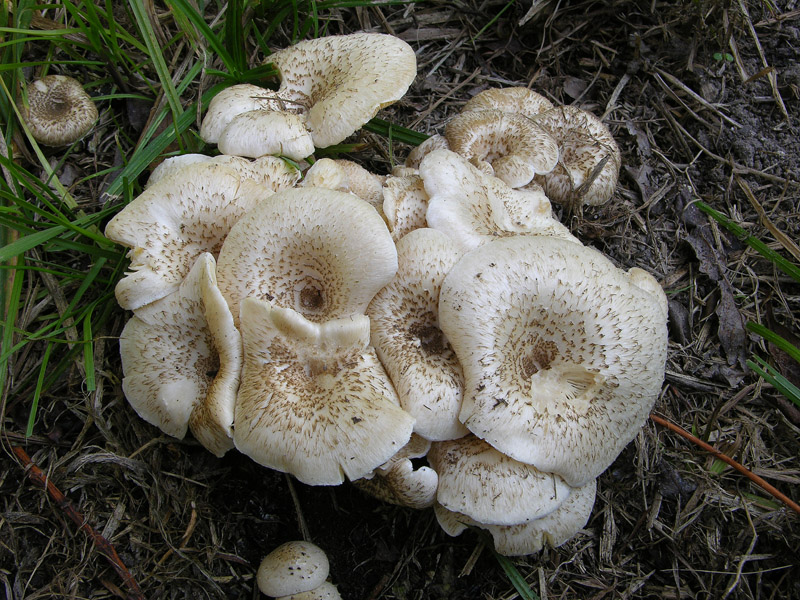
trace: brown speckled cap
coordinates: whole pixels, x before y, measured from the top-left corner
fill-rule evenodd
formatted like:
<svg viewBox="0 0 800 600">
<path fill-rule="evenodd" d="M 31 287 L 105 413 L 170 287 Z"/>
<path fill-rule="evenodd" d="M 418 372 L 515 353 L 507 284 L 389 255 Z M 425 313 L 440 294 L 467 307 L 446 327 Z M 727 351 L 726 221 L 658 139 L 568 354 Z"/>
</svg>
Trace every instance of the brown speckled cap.
<svg viewBox="0 0 800 600">
<path fill-rule="evenodd" d="M 494 525 L 481 523 L 465 515 L 450 511 L 440 505 L 435 505 L 435 514 L 440 525 L 450 536 L 457 536 L 469 526 L 475 526 L 487 530 L 493 537 L 495 549 L 499 554 L 507 556 L 520 556 L 536 553 L 546 545 L 557 547 L 565 543 L 585 526 L 591 514 L 596 492 L 596 480 L 591 480 L 582 486 L 572 489 L 565 502 L 552 512 L 540 518 L 513 525 Z"/>
<path fill-rule="evenodd" d="M 462 112 L 466 112 L 478 110 L 489 110 L 496 109 L 505 112 L 520 114 L 526 117 L 530 118 L 552 108 L 553 104 L 545 97 L 527 88 L 521 87 L 508 87 L 506 88 L 492 88 L 482 91 L 472 98 L 464 105 Z"/>
<path fill-rule="evenodd" d="M 548 174 L 536 176 L 536 181 L 544 187 L 545 192 L 552 201 L 577 207 L 584 205 L 600 205 L 610 199 L 616 187 L 621 161 L 620 151 L 608 128 L 593 114 L 573 106 L 562 106 L 540 114 L 535 121 L 556 139 L 560 153 L 558 165 Z"/>
<path fill-rule="evenodd" d="M 356 315 L 315 324 L 293 310 L 273 307 L 268 302 L 248 297 L 241 302 L 240 319 L 244 350 L 244 364 L 240 389 L 236 400 L 234 441 L 237 448 L 260 464 L 293 475 L 308 485 L 339 485 L 346 478 L 353 480 L 366 476 L 393 456 L 409 441 L 414 419 L 402 410 L 390 381 L 369 343 L 369 317 Z"/>
<path fill-rule="evenodd" d="M 486 170 L 491 166 L 491 172 L 512 187 L 520 187 L 530 182 L 535 175 L 547 173 L 554 169 L 559 158 L 559 150 L 555 139 L 541 127 L 523 115 L 493 109 L 464 112 L 456 116 L 447 123 L 445 134 L 450 149 Z"/>
<path fill-rule="evenodd" d="M 295 106 L 304 107 L 305 123 L 312 136 L 316 147 L 323 148 L 341 142 L 368 121 L 382 108 L 400 99 L 405 93 L 416 75 L 416 58 L 411 46 L 398 38 L 383 34 L 360 33 L 349 35 L 325 37 L 301 42 L 273 54 L 266 59 L 279 70 L 281 81 L 278 95 Z"/>
<path fill-rule="evenodd" d="M 129 255 L 131 262 L 128 273 L 119 282 L 115 290 L 118 302 L 123 308 L 132 310 L 158 299 L 177 289 L 197 257 L 204 252 L 218 253 L 223 241 L 236 221 L 259 202 L 273 193 L 270 189 L 240 175 L 228 165 L 203 162 L 186 167 L 148 187 L 143 193 L 131 202 L 108 223 L 105 230 L 106 237 L 131 249 Z"/>
<path fill-rule="evenodd" d="M 661 290 L 646 290 L 596 250 L 557 238 L 544 236 L 518 236 L 492 241 L 465 255 L 446 276 L 440 293 L 439 312 L 440 326 L 455 350 L 464 371 L 465 388 L 460 419 L 466 427 L 506 455 L 544 471 L 560 474 L 570 485 L 579 486 L 601 474 L 642 427 L 658 395 L 664 376 L 667 345 L 666 313 Z"/>
<path fill-rule="evenodd" d="M 527 234 L 557 236 L 579 243 L 570 233 L 568 229 L 553 217 L 550 202 L 541 190 L 515 190 L 496 177 L 485 174 L 461 156 L 449 150 L 435 150 L 425 157 L 420 166 L 419 172 L 429 197 L 426 215 L 428 226 L 446 233 L 465 252 L 497 238 Z"/>
<path fill-rule="evenodd" d="M 322 188 L 308 187 L 281 191 L 261 202 L 234 227 L 222 246 L 218 262 L 219 284 L 238 322 L 239 304 L 245 298 L 251 296 L 271 301 L 275 306 L 291 308 L 315 323 L 362 313 L 376 293 L 393 278 L 397 268 L 397 256 L 394 244 L 383 220 L 371 205 L 351 194 Z"/>
<path fill-rule="evenodd" d="M 458 439 L 433 443 L 427 458 L 440 477 L 436 501 L 448 510 L 464 514 L 480 523 L 498 525 L 512 525 L 542 517 L 557 509 L 570 495 L 571 489 L 560 476 L 539 471 L 534 467 L 507 457 L 482 440 L 472 434 Z"/>
<path fill-rule="evenodd" d="M 398 270 L 394 279 L 377 293 L 367 309 L 367 314 L 372 320 L 371 335 L 372 342 L 396 389 L 402 406 L 416 419 L 414 431 L 428 440 L 452 439 L 465 435 L 468 431 L 458 420 L 463 388 L 461 368 L 451 346 L 439 328 L 438 317 L 439 290 L 446 274 L 460 258 L 461 253 L 453 242 L 443 233 L 427 228 L 411 231 L 397 243 Z"/>
<path fill-rule="evenodd" d="M 177 291 L 140 309 L 127 323 L 120 337 L 120 348 L 124 374 L 122 385 L 126 398 L 140 416 L 169 435 L 183 438 L 189 425 L 197 439 L 211 452 L 220 457 L 233 446 L 232 437 L 233 410 L 241 367 L 240 338 L 223 298 L 216 287 L 214 258 L 206 252 L 200 256 Z"/>
<path fill-rule="evenodd" d="M 24 120 L 35 139 L 42 144 L 50 146 L 63 146 L 73 143 L 91 130 L 98 118 L 98 112 L 94 103 L 78 81 L 70 77 L 59 75 L 48 75 L 29 84 L 27 88 L 27 107 L 20 96 L 17 102 Z"/>
</svg>

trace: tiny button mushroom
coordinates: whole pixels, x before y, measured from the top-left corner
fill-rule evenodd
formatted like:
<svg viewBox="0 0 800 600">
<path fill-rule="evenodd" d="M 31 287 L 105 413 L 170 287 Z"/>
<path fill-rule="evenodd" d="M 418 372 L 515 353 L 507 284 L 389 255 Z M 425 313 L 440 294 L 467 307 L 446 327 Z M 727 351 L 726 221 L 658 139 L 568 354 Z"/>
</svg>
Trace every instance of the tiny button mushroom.
<svg viewBox="0 0 800 600">
<path fill-rule="evenodd" d="M 329 561 L 324 551 L 313 543 L 302 541 L 292 541 L 280 545 L 266 556 L 262 561 L 256 575 L 258 587 L 266 595 L 278 598 L 302 593 L 317 589 L 324 584 L 329 572 Z"/>
<path fill-rule="evenodd" d="M 48 75 L 31 83 L 27 88 L 27 104 L 21 95 L 17 101 L 22 117 L 34 138 L 42 144 L 50 146 L 64 146 L 75 142 L 91 130 L 98 117 L 98 112 L 94 103 L 78 81 L 70 77 L 59 75 Z"/>
</svg>

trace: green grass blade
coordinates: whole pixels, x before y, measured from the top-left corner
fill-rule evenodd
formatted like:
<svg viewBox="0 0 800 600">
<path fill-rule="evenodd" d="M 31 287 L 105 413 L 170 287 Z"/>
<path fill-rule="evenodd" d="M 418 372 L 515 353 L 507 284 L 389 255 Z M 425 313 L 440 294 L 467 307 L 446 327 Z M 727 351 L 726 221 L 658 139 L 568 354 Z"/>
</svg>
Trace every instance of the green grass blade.
<svg viewBox="0 0 800 600">
<path fill-rule="evenodd" d="M 755 372 L 787 398 L 800 408 L 800 389 L 782 375 L 773 367 L 756 355 L 755 358 L 758 363 L 751 360 L 747 360 L 747 365 Z"/>
<path fill-rule="evenodd" d="M 93 313 L 93 308 L 83 320 L 83 354 L 85 373 L 86 377 L 85 384 L 87 391 L 92 392 L 96 390 L 95 370 L 94 359 L 94 346 L 91 317 Z"/>
<path fill-rule="evenodd" d="M 734 234 L 743 242 L 755 250 L 765 258 L 774 264 L 785 273 L 800 283 L 800 268 L 796 265 L 768 247 L 765 243 L 750 234 L 743 228 L 703 202 L 698 200 L 694 203 L 699 209 L 711 217 L 726 229 Z"/>
<path fill-rule="evenodd" d="M 29 414 L 29 417 L 25 434 L 27 438 L 32 435 L 39 403 L 46 375 L 48 371 L 49 359 L 53 347 L 53 343 L 48 343 L 45 350 L 40 368 Z"/>
<path fill-rule="evenodd" d="M 522 600 L 540 600 L 538 595 L 533 591 L 511 561 L 506 557 L 493 550 L 494 555 L 496 559 L 501 566 Z"/>
<path fill-rule="evenodd" d="M 416 146 L 427 140 L 430 136 L 415 131 L 401 126 L 396 125 L 388 121 L 376 117 L 372 119 L 364 125 L 364 129 L 391 139 L 397 142 L 401 142 Z"/>
<path fill-rule="evenodd" d="M 746 328 L 774 344 L 779 348 L 788 354 L 796 361 L 800 362 L 800 349 L 784 338 L 766 327 L 760 324 L 750 321 L 746 322 Z"/>
<path fill-rule="evenodd" d="M 173 11 L 177 9 L 190 21 L 199 32 L 202 37 L 208 42 L 213 54 L 219 57 L 232 76 L 237 77 L 240 73 L 235 60 L 228 51 L 223 42 L 211 29 L 202 17 L 187 0 L 171 0 L 172 7 Z"/>
</svg>

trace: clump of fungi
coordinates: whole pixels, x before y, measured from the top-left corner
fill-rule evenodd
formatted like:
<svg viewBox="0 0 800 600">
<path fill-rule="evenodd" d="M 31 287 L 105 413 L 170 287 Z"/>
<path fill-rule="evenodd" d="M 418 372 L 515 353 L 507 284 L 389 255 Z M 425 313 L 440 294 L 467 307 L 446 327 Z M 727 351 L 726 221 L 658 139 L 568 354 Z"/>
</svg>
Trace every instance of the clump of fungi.
<svg viewBox="0 0 800 600">
<path fill-rule="evenodd" d="M 120 304 L 134 313 L 121 335 L 125 395 L 138 414 L 174 437 L 191 433 L 217 457 L 234 447 L 260 463 L 314 485 L 337 485 L 347 479 L 380 499 L 417 508 L 434 507 L 441 526 L 454 536 L 470 525 L 489 530 L 500 553 L 519 556 L 564 543 L 586 524 L 594 502 L 596 480 L 640 430 L 662 387 L 667 344 L 665 295 L 657 281 L 642 269 L 621 270 L 598 251 L 585 246 L 552 216 L 551 201 L 577 206 L 603 203 L 613 195 L 621 156 L 607 128 L 594 116 L 575 107 L 557 106 L 525 88 L 492 89 L 476 95 L 440 134 L 423 143 L 392 174 L 376 175 L 350 161 L 320 160 L 299 170 L 276 155 L 312 162 L 313 149 L 340 143 L 385 106 L 401 98 L 415 76 L 415 54 L 405 43 L 384 34 L 358 34 L 306 41 L 271 55 L 282 79 L 277 91 L 250 85 L 229 87 L 212 102 L 200 133 L 208 143 L 218 143 L 223 155 L 175 157 L 160 166 L 146 190 L 107 224 L 106 236 L 130 248 L 131 269 L 115 290 Z M 426 455 L 428 466 L 414 467 Z"/>
</svg>

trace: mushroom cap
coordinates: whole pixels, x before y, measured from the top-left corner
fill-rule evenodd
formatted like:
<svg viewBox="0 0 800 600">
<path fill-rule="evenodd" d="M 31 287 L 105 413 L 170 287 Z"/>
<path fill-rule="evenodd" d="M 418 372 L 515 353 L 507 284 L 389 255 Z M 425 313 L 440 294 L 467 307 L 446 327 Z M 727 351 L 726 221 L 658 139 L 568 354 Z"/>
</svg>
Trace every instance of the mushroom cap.
<svg viewBox="0 0 800 600">
<path fill-rule="evenodd" d="M 277 306 L 292 308 L 311 320 L 317 322 L 363 313 L 373 296 L 394 277 L 397 267 L 397 257 L 394 244 L 383 220 L 372 206 L 351 194 L 320 188 L 309 187 L 281 191 L 263 201 L 240 220 L 225 240 L 219 255 L 217 274 L 220 287 L 234 315 L 238 315 L 240 301 L 249 295 L 269 300 Z"/>
<path fill-rule="evenodd" d="M 467 516 L 449 511 L 440 505 L 435 505 L 434 510 L 438 521 L 446 533 L 452 536 L 457 536 L 469 526 L 475 526 L 487 530 L 493 537 L 495 549 L 499 554 L 506 556 L 519 556 L 532 554 L 539 551 L 546 545 L 557 547 L 564 544 L 581 530 L 587 524 L 594 503 L 596 490 L 596 480 L 591 480 L 581 487 L 573 488 L 565 502 L 554 511 L 540 518 L 514 525 L 507 526 L 482 524 Z"/>
<path fill-rule="evenodd" d="M 414 433 L 407 444 L 387 462 L 374 471 L 373 475 L 354 481 L 356 487 L 382 501 L 411 508 L 422 509 L 434 505 L 438 480 L 437 472 L 426 466 L 415 469 L 411 459 L 424 457 L 430 449 L 431 442 Z"/>
<path fill-rule="evenodd" d="M 416 75 L 416 59 L 413 49 L 399 38 L 383 34 L 360 33 L 348 35 L 326 37 L 303 41 L 272 54 L 268 59 L 280 72 L 281 84 L 277 94 L 281 97 L 303 107 L 306 127 L 310 132 L 316 147 L 323 148 L 339 143 L 356 131 L 382 108 L 400 99 L 405 93 Z"/>
<path fill-rule="evenodd" d="M 318 546 L 312 543 L 304 541 L 291 541 L 280 545 L 268 554 L 261 562 L 256 575 L 257 583 L 261 592 L 271 597 L 282 597 L 309 591 L 317 588 L 325 582 L 329 573 L 329 561 L 324 551 Z"/>
<path fill-rule="evenodd" d="M 559 149 L 555 139 L 541 127 L 531 120 L 519 114 L 504 112 L 496 109 L 465 112 L 457 115 L 447 123 L 445 133 L 450 149 L 477 164 L 488 163 L 491 167 L 495 176 L 514 188 L 526 185 L 538 174 L 548 173 L 555 168 L 559 159 Z"/>
<path fill-rule="evenodd" d="M 482 440 L 473 435 L 468 435 L 459 439 L 433 443 L 428 456 L 429 462 L 439 476 L 437 502 L 448 510 L 466 515 L 480 523 L 496 525 L 513 525 L 540 518 L 554 511 L 566 501 L 572 490 L 560 476 L 539 471 L 534 467 L 507 457 Z"/>
<path fill-rule="evenodd" d="M 440 291 L 439 324 L 452 345 L 464 370 L 465 388 L 460 419 L 470 430 L 506 455 L 544 471 L 560 474 L 571 486 L 580 486 L 602 473 L 642 426 L 660 391 L 664 375 L 667 344 L 666 314 L 662 299 L 632 283 L 628 274 L 617 268 L 599 252 L 555 237 L 521 236 L 490 242 L 464 256 L 447 275 Z"/>
<path fill-rule="evenodd" d="M 266 155 L 280 155 L 296 160 L 301 160 L 314 153 L 314 145 L 310 135 L 306 130 L 300 118 L 296 115 L 288 112 L 257 109 L 239 114 L 232 118 L 219 137 L 218 148 L 222 154 L 255 158 Z"/>
<path fill-rule="evenodd" d="M 410 232 L 427 226 L 426 215 L 429 197 L 425 189 L 423 181 L 417 174 L 402 176 L 391 176 L 387 177 L 382 190 L 383 197 L 382 210 L 393 239 L 396 242 Z"/>
<path fill-rule="evenodd" d="M 146 187 L 150 187 L 158 181 L 174 175 L 185 167 L 198 163 L 224 164 L 234 170 L 244 179 L 249 179 L 274 191 L 293 187 L 300 180 L 301 174 L 300 170 L 282 158 L 268 155 L 259 157 L 255 160 L 225 154 L 212 157 L 200 154 L 184 154 L 166 159 L 155 168 L 148 179 Z"/>
<path fill-rule="evenodd" d="M 536 117 L 536 122 L 557 140 L 560 156 L 558 165 L 549 173 L 536 178 L 552 201 L 579 207 L 583 205 L 601 205 L 611 198 L 616 187 L 621 161 L 620 151 L 609 129 L 593 114 L 573 106 L 561 106 L 542 113 Z"/>
<path fill-rule="evenodd" d="M 62 75 L 48 75 L 27 85 L 27 106 L 24 102 L 22 96 L 18 97 L 17 103 L 22 116 L 32 135 L 39 143 L 50 146 L 62 146 L 72 144 L 91 130 L 98 118 L 98 111 L 92 99 L 76 79 Z"/>
<path fill-rule="evenodd" d="M 468 431 L 458 420 L 463 390 L 463 378 L 460 365 L 452 348 L 439 328 L 438 317 L 439 291 L 446 274 L 460 258 L 461 253 L 453 242 L 443 233 L 425 228 L 412 231 L 397 243 L 398 269 L 394 279 L 377 293 L 366 311 L 371 320 L 371 340 L 397 391 L 401 406 L 416 419 L 414 431 L 428 440 L 445 440 L 464 436 Z"/>
<path fill-rule="evenodd" d="M 315 162 L 305 174 L 303 185 L 307 187 L 319 187 L 351 193 L 373 205 L 380 213 L 382 209 L 384 176 L 374 174 L 352 161 L 344 159 L 334 159 L 324 158 Z"/>
<path fill-rule="evenodd" d="M 341 596 L 338 591 L 337 587 L 333 584 L 326 581 L 316 588 L 312 590 L 277 599 L 280 600 L 341 600 Z"/>
<path fill-rule="evenodd" d="M 105 235 L 111 240 L 131 249 L 128 254 L 131 260 L 129 271 L 118 283 L 115 291 L 118 302 L 125 309 L 135 309 L 167 295 L 177 288 L 199 255 L 207 251 L 216 255 L 234 223 L 255 205 L 274 192 L 250 180 L 244 179 L 228 166 L 211 162 L 188 166 L 152 185 L 120 211 L 106 226 Z"/>
<path fill-rule="evenodd" d="M 498 178 L 485 174 L 458 154 L 447 150 L 435 150 L 423 159 L 419 171 L 429 198 L 426 216 L 429 227 L 442 231 L 452 238 L 463 251 L 469 251 L 488 241 L 498 238 L 523 234 L 555 236 L 579 243 L 562 224 L 553 217 L 550 202 L 541 190 L 514 190 Z"/>
<path fill-rule="evenodd" d="M 235 84 L 221 91 L 212 99 L 201 125 L 200 136 L 205 142 L 216 144 L 226 127 L 237 115 L 254 110 L 269 110 L 273 111 L 292 110 L 278 97 L 274 91 L 251 84 Z"/>
<path fill-rule="evenodd" d="M 241 354 L 239 334 L 233 326 L 232 318 L 215 284 L 213 257 L 206 252 L 199 257 L 186 278 L 175 292 L 140 309 L 127 323 L 120 337 L 120 349 L 124 373 L 122 387 L 128 401 L 142 418 L 173 437 L 183 438 L 190 423 L 196 436 L 207 449 L 220 456 L 233 446 L 231 441 L 234 404 L 241 366 Z"/>
<path fill-rule="evenodd" d="M 447 138 L 439 134 L 435 134 L 411 150 L 405 161 L 405 166 L 411 168 L 418 169 L 423 158 L 433 151 L 440 149 L 450 149 Z"/>
<path fill-rule="evenodd" d="M 462 112 L 481 110 L 500 110 L 504 112 L 521 114 L 526 117 L 530 118 L 552 108 L 553 104 L 545 97 L 527 88 L 521 87 L 508 87 L 506 88 L 492 88 L 482 91 L 472 98 L 464 105 Z"/>
<path fill-rule="evenodd" d="M 267 302 L 247 297 L 241 304 L 240 318 L 244 349 L 244 366 L 235 411 L 234 443 L 238 449 L 262 465 L 291 474 L 308 485 L 339 485 L 346 477 L 352 480 L 364 477 L 388 460 L 409 441 L 414 419 L 402 410 L 390 381 L 369 344 L 369 317 L 357 315 L 315 324 L 291 309 L 274 308 Z"/>
</svg>

